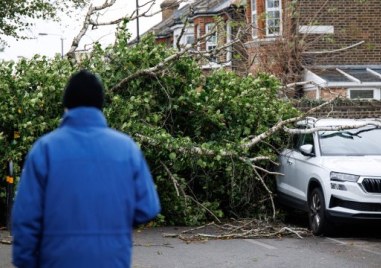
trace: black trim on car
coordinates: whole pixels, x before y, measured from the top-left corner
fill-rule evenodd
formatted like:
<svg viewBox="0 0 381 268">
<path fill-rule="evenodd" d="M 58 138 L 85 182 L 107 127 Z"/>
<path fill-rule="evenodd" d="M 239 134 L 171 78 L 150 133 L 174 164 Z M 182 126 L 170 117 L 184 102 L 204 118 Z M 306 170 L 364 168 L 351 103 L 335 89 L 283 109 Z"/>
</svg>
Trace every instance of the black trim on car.
<svg viewBox="0 0 381 268">
<path fill-rule="evenodd" d="M 366 192 L 371 193 L 381 193 L 381 179 L 377 178 L 364 178 L 361 183 L 363 187 L 366 191 Z"/>
<path fill-rule="evenodd" d="M 331 217 L 336 219 L 337 220 L 342 220 L 346 222 L 348 221 L 346 220 L 374 220 L 381 221 L 381 214 L 375 214 L 369 213 L 371 214 L 361 213 L 356 213 L 356 214 L 333 211 L 331 211 L 329 210 L 325 212 Z"/>
<path fill-rule="evenodd" d="M 308 211 L 308 207 L 307 202 L 294 197 L 288 195 L 278 191 L 277 194 L 278 200 L 281 204 L 286 206 L 304 211 Z"/>
<path fill-rule="evenodd" d="M 343 200 L 338 198 L 334 196 L 332 196 L 329 204 L 329 208 L 337 207 L 341 207 L 359 211 L 374 212 L 381 212 L 381 203 L 371 203 L 359 202 Z"/>
</svg>

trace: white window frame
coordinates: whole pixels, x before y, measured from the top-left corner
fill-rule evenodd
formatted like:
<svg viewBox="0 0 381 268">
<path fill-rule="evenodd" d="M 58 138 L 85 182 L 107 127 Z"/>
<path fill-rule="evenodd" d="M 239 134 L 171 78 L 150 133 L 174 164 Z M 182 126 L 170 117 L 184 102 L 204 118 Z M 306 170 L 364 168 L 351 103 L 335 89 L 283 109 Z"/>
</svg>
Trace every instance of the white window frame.
<svg viewBox="0 0 381 268">
<path fill-rule="evenodd" d="M 194 26 L 192 25 L 189 26 L 184 29 L 183 29 L 184 27 L 184 25 L 178 25 L 175 27 L 171 28 L 173 31 L 173 46 L 176 50 L 177 46 L 177 42 L 180 36 L 181 35 L 181 40 L 180 38 L 179 45 L 182 47 L 189 47 L 193 46 L 193 43 L 191 44 L 187 42 L 188 38 L 189 37 L 193 37 L 194 40 Z M 182 35 L 181 34 L 182 32 L 184 30 L 184 31 Z"/>
<path fill-rule="evenodd" d="M 265 0 L 266 14 L 266 36 L 280 36 L 282 32 L 282 0 Z M 270 29 L 269 25 L 269 21 L 275 19 L 268 15 L 270 11 L 271 12 L 276 12 L 278 11 L 279 13 L 279 32 L 275 33 L 270 33 L 269 29 Z M 277 7 L 268 7 L 269 1 L 279 1 L 279 6 Z"/>
<path fill-rule="evenodd" d="M 381 99 L 380 88 L 348 88 L 347 91 L 347 98 L 350 99 L 351 99 L 351 94 L 350 94 L 352 90 L 360 91 L 371 90 L 373 91 L 373 98 L 359 98 L 362 99 L 368 100 L 372 99 L 379 100 Z"/>
<path fill-rule="evenodd" d="M 226 43 L 230 43 L 232 40 L 232 30 L 231 23 L 232 22 L 228 21 L 226 23 Z M 227 49 L 226 60 L 228 62 L 230 62 L 232 59 L 232 52 L 233 48 L 231 44 Z"/>
<path fill-rule="evenodd" d="M 199 52 L 201 48 L 200 44 L 201 42 L 200 37 L 201 39 L 201 28 L 200 24 L 197 24 L 196 29 L 196 38 L 195 42 L 197 42 L 197 49 Z"/>
<path fill-rule="evenodd" d="M 251 0 L 251 5 L 252 17 L 251 15 L 252 23 L 252 34 L 253 38 L 257 38 L 258 36 L 258 31 L 257 10 L 257 6 L 256 1 L 258 0 Z"/>
<path fill-rule="evenodd" d="M 207 35 L 214 30 L 216 30 L 215 31 L 214 35 L 213 35 L 206 37 L 206 51 L 210 51 L 216 48 L 217 46 L 217 34 L 216 27 L 215 23 L 208 23 L 206 24 L 205 25 L 205 34 Z"/>
</svg>

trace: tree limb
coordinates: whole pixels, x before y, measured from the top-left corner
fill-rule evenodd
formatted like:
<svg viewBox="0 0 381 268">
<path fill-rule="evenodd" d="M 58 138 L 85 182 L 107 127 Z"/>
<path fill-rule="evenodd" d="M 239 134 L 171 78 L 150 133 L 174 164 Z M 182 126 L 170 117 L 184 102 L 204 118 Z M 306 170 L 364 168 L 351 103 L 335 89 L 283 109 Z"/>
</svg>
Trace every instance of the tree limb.
<svg viewBox="0 0 381 268">
<path fill-rule="evenodd" d="M 195 198 L 191 196 L 186 194 L 179 184 L 176 179 L 165 164 L 164 163 L 160 161 L 160 162 L 163 166 L 168 174 L 172 180 L 176 190 L 178 197 L 179 195 L 179 189 L 180 189 L 182 194 L 185 199 L 185 202 L 188 198 L 190 199 L 209 213 L 216 221 L 220 223 L 221 222 L 217 216 L 209 209 L 201 203 Z"/>
<path fill-rule="evenodd" d="M 303 54 L 330 54 L 339 52 L 351 49 L 364 43 L 366 42 L 364 41 L 360 41 L 360 42 L 353 44 L 349 46 L 338 49 L 332 50 L 314 51 L 305 51 L 301 53 Z"/>
<path fill-rule="evenodd" d="M 301 120 L 308 115 L 322 108 L 323 107 L 328 105 L 335 101 L 338 98 L 335 98 L 322 104 L 311 109 L 305 113 L 297 117 L 292 118 L 285 120 L 280 121 L 272 127 L 266 131 L 259 135 L 255 137 L 245 144 L 243 144 L 243 147 L 248 149 L 251 148 L 261 141 L 269 137 L 274 133 L 281 129 L 288 124 L 296 122 Z"/>
<path fill-rule="evenodd" d="M 177 237 L 182 240 L 188 242 L 210 239 L 245 239 L 262 238 L 279 237 L 283 235 L 294 235 L 303 240 L 303 236 L 312 235 L 306 228 L 299 228 L 297 227 L 293 228 L 279 224 L 275 222 L 270 223 L 266 221 L 254 219 L 245 220 L 235 220 L 231 223 L 219 224 L 212 222 L 205 225 L 183 231 L 177 234 L 172 233 L 168 234 L 163 234 L 164 237 Z"/>
<path fill-rule="evenodd" d="M 77 48 L 78 48 L 79 44 L 79 43 L 82 38 L 86 33 L 91 23 L 91 16 L 96 12 L 107 8 L 115 4 L 116 0 L 106 0 L 103 4 L 98 6 L 93 6 L 91 3 L 85 17 L 83 24 L 83 25 L 77 36 L 73 39 L 71 47 L 66 55 L 70 58 L 74 58 L 74 53 Z"/>
<path fill-rule="evenodd" d="M 286 128 L 285 126 L 284 130 L 288 133 L 293 134 L 308 134 L 313 133 L 319 131 L 337 131 L 351 129 L 355 129 L 367 126 L 375 126 L 381 128 L 381 122 L 374 121 L 370 121 L 365 123 L 353 125 L 349 125 L 331 126 L 319 127 L 304 129 L 294 129 Z"/>
</svg>

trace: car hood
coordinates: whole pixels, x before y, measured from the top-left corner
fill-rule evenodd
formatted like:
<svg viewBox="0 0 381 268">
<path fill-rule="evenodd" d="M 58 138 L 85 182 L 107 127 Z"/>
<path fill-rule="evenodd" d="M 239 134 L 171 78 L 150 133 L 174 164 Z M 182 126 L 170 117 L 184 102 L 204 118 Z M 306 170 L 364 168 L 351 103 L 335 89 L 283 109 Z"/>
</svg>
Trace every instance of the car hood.
<svg viewBox="0 0 381 268">
<path fill-rule="evenodd" d="M 345 157 L 342 156 L 338 157 L 322 157 L 322 165 L 332 171 L 345 173 L 363 176 L 381 176 L 381 156 L 349 156 Z"/>
</svg>

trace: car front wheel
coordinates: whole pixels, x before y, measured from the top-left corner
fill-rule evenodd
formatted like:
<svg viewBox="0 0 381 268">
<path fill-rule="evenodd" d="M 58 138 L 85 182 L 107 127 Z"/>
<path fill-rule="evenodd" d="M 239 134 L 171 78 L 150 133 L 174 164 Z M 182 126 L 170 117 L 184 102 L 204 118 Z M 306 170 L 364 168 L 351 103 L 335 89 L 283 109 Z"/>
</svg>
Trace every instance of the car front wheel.
<svg viewBox="0 0 381 268">
<path fill-rule="evenodd" d="M 324 196 L 321 189 L 319 188 L 314 188 L 311 192 L 309 196 L 308 203 L 309 209 L 308 213 L 309 217 L 309 225 L 311 230 L 314 235 L 320 235 L 327 232 L 329 228 L 328 218 L 326 214 Z"/>
</svg>

